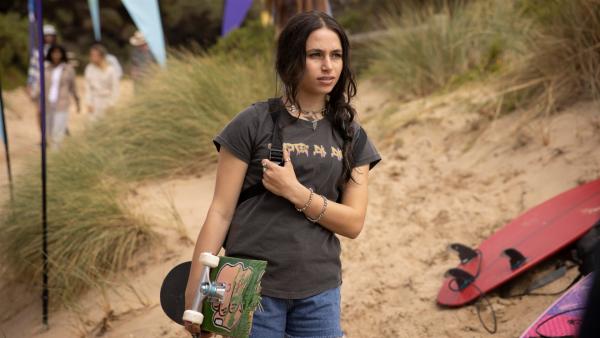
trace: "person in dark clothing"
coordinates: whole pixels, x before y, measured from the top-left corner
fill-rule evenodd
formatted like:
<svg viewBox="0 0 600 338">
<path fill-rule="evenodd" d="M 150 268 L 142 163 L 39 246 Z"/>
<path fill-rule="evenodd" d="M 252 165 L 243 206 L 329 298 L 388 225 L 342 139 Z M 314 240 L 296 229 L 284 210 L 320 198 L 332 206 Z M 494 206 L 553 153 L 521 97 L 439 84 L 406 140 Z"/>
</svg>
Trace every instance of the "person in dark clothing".
<svg viewBox="0 0 600 338">
<path fill-rule="evenodd" d="M 357 238 L 363 227 L 367 208 L 369 172 L 382 158 L 355 119 L 356 112 L 350 103 L 357 90 L 349 64 L 349 43 L 344 29 L 330 16 L 318 10 L 295 15 L 288 22 L 278 38 L 276 69 L 283 86 L 283 96 L 252 104 L 237 115 L 213 140 L 219 153 L 215 191 L 206 219 L 197 239 L 186 294 L 186 310 L 191 305 L 203 267 L 197 258 L 203 252 L 217 254 L 223 246 L 228 256 L 265 260 L 269 263 L 261 284 L 261 311 L 255 312 L 249 337 L 343 337 L 340 321 L 340 301 L 341 269 L 339 236 Z M 278 129 L 282 137 L 283 158 L 281 164 L 268 157 L 275 141 L 272 136 Z M 238 201 L 247 189 L 261 182 L 266 192 Z M 201 328 L 186 321 L 186 329 L 197 334 Z M 271 112 L 277 112 L 278 120 L 272 117 Z"/>
<path fill-rule="evenodd" d="M 589 294 L 586 309 L 580 329 L 579 338 L 596 338 L 600 336 L 600 243 L 597 244 L 594 252 L 595 262 L 595 273 L 593 285 Z"/>
</svg>

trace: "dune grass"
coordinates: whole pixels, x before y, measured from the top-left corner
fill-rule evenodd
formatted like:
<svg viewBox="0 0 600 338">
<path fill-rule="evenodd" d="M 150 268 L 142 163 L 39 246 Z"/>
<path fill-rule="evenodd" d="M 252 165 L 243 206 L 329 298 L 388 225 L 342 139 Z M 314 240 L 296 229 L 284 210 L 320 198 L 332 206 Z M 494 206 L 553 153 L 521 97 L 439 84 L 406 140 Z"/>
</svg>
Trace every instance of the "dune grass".
<svg viewBox="0 0 600 338">
<path fill-rule="evenodd" d="M 394 90 L 409 97 L 428 95 L 440 89 L 475 79 L 479 79 L 498 70 L 504 60 L 504 56 L 512 51 L 520 49 L 524 30 L 523 22 L 515 19 L 515 12 L 512 1 L 498 0 L 486 0 L 465 4 L 459 3 L 451 8 L 446 7 L 438 12 L 431 6 L 409 6 L 399 1 L 382 19 L 382 23 L 389 32 L 372 46 L 373 58 L 367 74 L 381 77 L 393 86 Z"/>
<path fill-rule="evenodd" d="M 53 305 L 68 304 L 86 289 L 103 285 L 110 273 L 126 267 L 138 250 L 147 249 L 157 238 L 150 225 L 129 212 L 122 202 L 132 186 L 143 181 L 200 172 L 216 158 L 212 138 L 234 114 L 253 102 L 274 95 L 274 76 L 269 63 L 262 57 L 249 58 L 243 63 L 233 63 L 229 59 L 208 54 L 200 56 L 182 52 L 171 57 L 165 70 L 155 70 L 155 76 L 149 78 L 137 96 L 126 106 L 119 107 L 111 114 L 80 135 L 68 139 L 59 151 L 49 152 L 48 167 L 48 204 L 50 283 Z M 0 221 L 0 253 L 3 264 L 16 279 L 37 287 L 41 279 L 41 193 L 38 164 L 35 158 L 28 169 L 16 179 L 14 201 L 3 206 Z"/>
<path fill-rule="evenodd" d="M 527 56 L 504 77 L 503 111 L 510 111 L 521 108 L 525 109 L 536 115 L 553 113 L 579 100 L 600 98 L 600 0 L 529 0 L 524 2 L 525 12 L 536 20 L 538 27 L 537 32 L 528 42 Z"/>
</svg>

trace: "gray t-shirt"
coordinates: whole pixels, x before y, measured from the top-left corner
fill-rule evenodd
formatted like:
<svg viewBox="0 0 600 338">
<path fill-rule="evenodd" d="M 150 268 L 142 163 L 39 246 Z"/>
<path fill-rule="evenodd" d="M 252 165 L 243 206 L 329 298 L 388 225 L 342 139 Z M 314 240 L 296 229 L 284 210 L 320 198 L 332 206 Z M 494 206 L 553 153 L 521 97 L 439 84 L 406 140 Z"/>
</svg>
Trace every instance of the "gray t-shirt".
<svg viewBox="0 0 600 338">
<path fill-rule="evenodd" d="M 286 199 L 267 192 L 244 201 L 236 208 L 224 246 L 228 256 L 265 260 L 269 262 L 262 283 L 262 295 L 288 299 L 297 299 L 312 296 L 341 284 L 340 242 L 335 234 L 318 224 L 310 222 Z M 342 138 L 327 118 L 321 119 L 314 130 L 312 122 L 297 119 L 289 114 L 282 113 L 279 119 L 283 127 L 281 131 L 283 146 L 288 148 L 298 181 L 332 201 L 336 201 L 339 193 L 335 185 L 342 172 Z M 237 157 L 249 164 L 242 190 L 254 185 L 262 179 L 261 160 L 269 157 L 269 153 L 273 124 L 268 108 L 268 102 L 257 102 L 239 113 L 213 140 L 218 150 L 224 146 Z M 372 143 L 368 139 L 365 146 L 354 161 L 355 167 L 369 163 L 373 167 L 381 158 Z"/>
</svg>

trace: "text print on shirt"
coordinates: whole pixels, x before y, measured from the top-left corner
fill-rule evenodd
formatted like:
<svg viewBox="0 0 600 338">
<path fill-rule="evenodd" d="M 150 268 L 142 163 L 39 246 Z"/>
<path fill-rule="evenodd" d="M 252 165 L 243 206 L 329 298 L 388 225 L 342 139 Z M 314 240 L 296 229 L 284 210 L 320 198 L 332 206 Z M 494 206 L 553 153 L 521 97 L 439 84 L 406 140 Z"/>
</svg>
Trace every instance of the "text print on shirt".
<svg viewBox="0 0 600 338">
<path fill-rule="evenodd" d="M 326 146 L 314 144 L 310 145 L 303 143 L 283 143 L 283 148 L 287 150 L 290 155 L 305 155 L 308 157 L 317 157 L 324 158 L 328 156 Z M 341 149 L 337 147 L 332 146 L 329 153 L 330 157 L 335 158 L 340 162 L 343 158 L 343 153 Z M 271 148 L 271 143 L 269 143 L 267 148 Z"/>
</svg>

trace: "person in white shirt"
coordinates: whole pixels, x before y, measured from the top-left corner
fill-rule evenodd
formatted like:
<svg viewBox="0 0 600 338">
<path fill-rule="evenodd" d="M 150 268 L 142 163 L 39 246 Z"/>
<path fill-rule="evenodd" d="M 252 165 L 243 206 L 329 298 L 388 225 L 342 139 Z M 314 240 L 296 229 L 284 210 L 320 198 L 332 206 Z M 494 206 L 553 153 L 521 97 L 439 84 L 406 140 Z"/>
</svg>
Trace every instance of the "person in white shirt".
<svg viewBox="0 0 600 338">
<path fill-rule="evenodd" d="M 67 131 L 69 113 L 72 97 L 77 105 L 77 112 L 79 112 L 79 98 L 75 82 L 76 74 L 74 69 L 68 62 L 67 53 L 64 47 L 57 45 L 53 45 L 49 47 L 46 59 L 47 65 L 45 69 L 45 104 L 46 136 L 50 146 L 58 149 Z M 33 88 L 32 95 L 37 101 L 41 93 L 38 86 Z"/>
<path fill-rule="evenodd" d="M 118 75 L 115 69 L 107 60 L 107 51 L 101 44 L 94 44 L 90 49 L 90 62 L 86 67 L 84 74 L 85 80 L 85 94 L 87 105 L 87 109 L 91 116 L 91 120 L 95 121 L 103 117 L 107 109 L 114 107 L 117 101 L 119 94 L 119 80 Z"/>
</svg>

